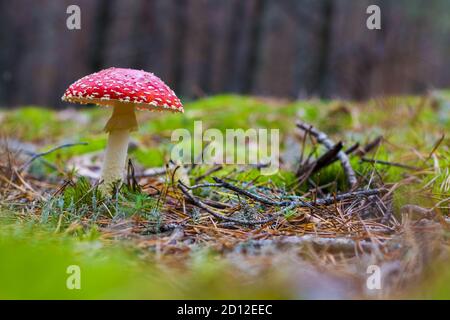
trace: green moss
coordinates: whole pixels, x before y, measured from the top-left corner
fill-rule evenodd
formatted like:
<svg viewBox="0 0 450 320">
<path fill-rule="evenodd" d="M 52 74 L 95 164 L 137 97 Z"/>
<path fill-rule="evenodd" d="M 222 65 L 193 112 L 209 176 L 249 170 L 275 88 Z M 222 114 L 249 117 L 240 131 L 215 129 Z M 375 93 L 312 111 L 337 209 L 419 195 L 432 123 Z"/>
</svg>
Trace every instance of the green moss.
<svg viewBox="0 0 450 320">
<path fill-rule="evenodd" d="M 81 142 L 86 144 L 82 144 L 60 149 L 45 156 L 43 158 L 51 162 L 59 162 L 64 164 L 67 160 L 75 156 L 78 156 L 89 153 L 104 150 L 106 147 L 107 139 L 106 135 L 88 135 L 84 136 L 73 137 L 75 142 Z M 56 145 L 44 147 L 40 152 L 44 152 L 61 144 L 54 144 Z"/>
<path fill-rule="evenodd" d="M 2 129 L 6 132 L 14 133 L 14 137 L 28 141 L 36 141 L 41 139 L 48 140 L 60 134 L 65 128 L 57 119 L 53 111 L 41 107 L 33 106 L 26 106 L 28 107 L 23 107 L 12 112 L 7 113 L 2 123 Z"/>
<path fill-rule="evenodd" d="M 163 166 L 165 162 L 164 159 L 165 152 L 160 148 L 156 149 L 156 148 L 147 149 L 139 148 L 139 149 L 132 151 L 130 156 L 135 159 L 138 161 L 137 162 L 146 167 L 158 167 Z"/>
<path fill-rule="evenodd" d="M 106 246 L 94 236 L 75 239 L 67 235 L 50 233 L 38 227 L 15 224 L 0 227 L 0 294 L 0 299 L 168 299 L 232 299 L 274 299 L 291 297 L 290 290 L 274 277 L 270 283 L 261 282 L 250 284 L 242 281 L 240 277 L 232 273 L 229 265 L 223 260 L 207 251 L 201 250 L 194 252 L 188 262 L 189 272 L 166 268 L 166 272 L 162 273 L 149 261 L 137 260 L 135 252 L 120 246 Z M 79 266 L 81 290 L 71 290 L 66 286 L 69 276 L 74 274 L 67 272 L 69 266 Z"/>
<path fill-rule="evenodd" d="M 130 296 L 126 289 L 133 273 L 126 265 L 130 265 L 124 251 L 112 251 L 102 247 L 100 243 L 92 242 L 77 242 L 69 238 L 52 235 L 35 227 L 29 228 L 16 225 L 0 229 L 0 262 L 0 298 L 5 299 L 75 299 L 98 298 L 111 298 L 120 293 L 124 297 Z M 68 275 L 67 268 L 72 265 L 80 266 L 81 273 L 81 290 L 69 290 L 66 285 Z"/>
</svg>

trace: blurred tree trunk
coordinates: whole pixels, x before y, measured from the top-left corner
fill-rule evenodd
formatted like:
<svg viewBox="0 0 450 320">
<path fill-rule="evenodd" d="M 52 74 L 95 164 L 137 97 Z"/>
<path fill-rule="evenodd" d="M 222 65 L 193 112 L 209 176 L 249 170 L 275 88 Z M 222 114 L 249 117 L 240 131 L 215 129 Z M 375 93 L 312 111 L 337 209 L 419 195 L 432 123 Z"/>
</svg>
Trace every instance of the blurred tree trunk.
<svg viewBox="0 0 450 320">
<path fill-rule="evenodd" d="M 332 35 L 332 30 L 334 14 L 334 5 L 333 0 L 321 0 L 320 19 L 321 23 L 317 37 L 318 39 L 318 47 L 316 53 L 317 59 L 315 63 L 314 72 L 313 71 L 314 76 L 309 85 L 309 93 L 316 94 L 322 97 L 329 97 L 329 91 L 327 86 L 327 82 L 329 75 L 329 68 L 331 47 Z"/>
<path fill-rule="evenodd" d="M 105 59 L 105 48 L 107 43 L 108 35 L 113 17 L 112 10 L 114 8 L 114 4 L 115 0 L 98 0 L 95 10 L 96 14 L 94 30 L 93 30 L 92 34 L 91 51 L 90 66 L 92 70 L 98 70 L 102 69 Z"/>
<path fill-rule="evenodd" d="M 228 35 L 226 41 L 224 67 L 223 87 L 228 91 L 236 91 L 237 87 L 234 85 L 233 80 L 237 71 L 236 68 L 237 56 L 239 52 L 237 44 L 238 44 L 241 38 L 240 36 L 243 22 L 244 18 L 244 1 L 239 0 L 235 0 L 232 3 L 231 14 L 231 18 L 228 27 Z"/>
<path fill-rule="evenodd" d="M 185 0 L 174 0 L 172 5 L 174 13 L 173 22 L 173 29 L 172 46 L 173 44 L 171 55 L 171 70 L 169 78 L 172 84 L 175 91 L 181 94 L 186 94 L 183 89 L 182 85 L 183 77 L 183 66 L 184 62 L 185 42 L 185 35 L 187 27 L 187 20 L 188 18 L 186 13 L 187 9 L 188 2 Z"/>
<path fill-rule="evenodd" d="M 267 4 L 267 0 L 256 0 L 253 6 L 250 30 L 249 47 L 247 54 L 245 70 L 244 69 L 241 89 L 240 93 L 248 93 L 252 92 L 253 88 L 256 78 L 257 74 L 256 74 L 259 61 L 261 46 L 263 35 L 264 21 L 264 17 Z"/>
<path fill-rule="evenodd" d="M 203 7 L 203 16 L 205 20 L 204 24 L 205 30 L 205 35 L 201 42 L 201 52 L 202 62 L 200 67 L 199 84 L 202 96 L 209 92 L 211 92 L 211 76 L 212 64 L 213 44 L 215 43 L 214 30 L 214 24 L 211 17 L 214 17 L 215 3 L 212 1 L 207 1 Z"/>
</svg>

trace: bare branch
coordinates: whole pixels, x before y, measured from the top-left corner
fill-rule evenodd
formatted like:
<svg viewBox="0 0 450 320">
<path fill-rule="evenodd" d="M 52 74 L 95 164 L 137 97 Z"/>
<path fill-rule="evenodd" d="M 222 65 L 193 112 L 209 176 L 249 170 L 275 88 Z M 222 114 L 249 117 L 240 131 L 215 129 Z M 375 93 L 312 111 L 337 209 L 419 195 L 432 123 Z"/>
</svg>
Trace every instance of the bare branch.
<svg viewBox="0 0 450 320">
<path fill-rule="evenodd" d="M 360 159 L 362 160 L 361 161 L 370 163 L 375 164 L 380 164 L 389 166 L 393 166 L 402 168 L 410 170 L 420 170 L 420 168 L 403 164 L 395 162 L 392 162 L 374 159 L 369 159 L 364 157 Z"/>
<path fill-rule="evenodd" d="M 300 121 L 295 124 L 298 128 L 312 135 L 316 138 L 318 142 L 325 146 L 328 149 L 332 149 L 336 144 L 324 133 L 320 131 L 311 125 L 305 123 Z M 352 189 L 357 183 L 356 175 L 352 167 L 349 159 L 346 153 L 340 150 L 337 155 L 341 163 L 345 173 L 347 177 L 348 183 Z"/>
<path fill-rule="evenodd" d="M 191 194 L 189 192 L 185 185 L 179 180 L 178 186 L 185 196 L 195 205 L 200 208 L 204 210 L 213 216 L 219 219 L 230 222 L 237 223 L 243 225 L 259 225 L 271 222 L 275 220 L 287 211 L 295 207 L 295 203 L 294 203 L 273 214 L 269 217 L 265 219 L 259 220 L 246 220 L 225 216 L 216 212 L 212 210 L 206 205 L 201 201 L 197 199 Z"/>
<path fill-rule="evenodd" d="M 69 143 L 58 146 L 55 147 L 45 152 L 39 153 L 34 155 L 25 163 L 19 168 L 18 172 L 20 173 L 29 166 L 32 162 L 41 157 L 45 156 L 54 152 L 55 151 L 65 148 L 67 148 L 80 145 L 88 145 L 88 143 L 84 142 L 80 142 L 78 143 Z"/>
</svg>

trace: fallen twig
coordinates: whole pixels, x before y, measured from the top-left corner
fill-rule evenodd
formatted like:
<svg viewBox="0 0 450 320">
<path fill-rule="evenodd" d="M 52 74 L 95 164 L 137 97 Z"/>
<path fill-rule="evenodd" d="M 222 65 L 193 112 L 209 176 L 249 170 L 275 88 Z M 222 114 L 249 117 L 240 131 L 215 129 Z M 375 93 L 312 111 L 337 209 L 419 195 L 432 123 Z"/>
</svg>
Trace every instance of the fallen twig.
<svg viewBox="0 0 450 320">
<path fill-rule="evenodd" d="M 267 205 L 277 205 L 278 202 L 267 198 L 262 196 L 257 195 L 233 185 L 217 177 L 213 177 L 213 180 L 221 185 L 221 186 L 238 193 L 246 196 L 252 199 Z"/>
<path fill-rule="evenodd" d="M 324 133 L 320 131 L 311 125 L 305 123 L 300 121 L 299 120 L 296 124 L 297 127 L 307 133 L 309 133 L 316 138 L 318 142 L 322 144 L 328 149 L 332 149 L 336 144 Z M 341 163 L 347 178 L 349 184 L 352 189 L 357 183 L 356 175 L 352 167 L 349 159 L 346 153 L 340 150 L 337 155 Z"/>
<path fill-rule="evenodd" d="M 192 186 L 187 186 L 185 185 L 187 189 L 191 190 L 194 189 L 208 187 L 220 187 L 223 185 L 220 183 L 205 183 L 201 184 L 197 184 Z"/>
<path fill-rule="evenodd" d="M 260 220 L 246 220 L 230 217 L 225 216 L 216 212 L 212 210 L 206 205 L 201 201 L 197 199 L 191 194 L 189 192 L 185 185 L 179 180 L 178 186 L 183 193 L 193 204 L 209 213 L 213 216 L 219 219 L 230 222 L 237 223 L 243 225 L 259 225 L 271 222 L 276 219 L 287 211 L 295 207 L 295 203 L 292 204 L 273 214 L 268 218 Z"/>
<path fill-rule="evenodd" d="M 364 157 L 360 159 L 362 160 L 360 161 L 365 162 L 376 164 L 380 164 L 389 166 L 393 166 L 402 168 L 410 170 L 420 170 L 420 168 L 403 164 L 399 163 L 386 161 L 374 159 L 369 159 Z"/>
<path fill-rule="evenodd" d="M 375 148 L 380 145 L 380 144 L 383 140 L 383 136 L 377 136 L 376 138 L 368 143 L 361 149 L 356 152 L 356 155 L 361 156 L 361 157 L 365 155 L 371 151 Z"/>
<path fill-rule="evenodd" d="M 347 149 L 345 151 L 346 154 L 349 155 L 358 150 L 359 146 L 360 146 L 358 142 L 356 143 L 355 144 L 351 146 Z"/>
<path fill-rule="evenodd" d="M 67 148 L 80 145 L 88 145 L 88 143 L 84 142 L 80 142 L 78 143 L 69 143 L 57 146 L 45 152 L 35 154 L 26 162 L 19 168 L 18 173 L 20 173 L 25 169 L 34 161 L 39 158 L 47 155 L 50 154 L 55 151 L 65 148 Z"/>
<path fill-rule="evenodd" d="M 327 198 L 317 199 L 313 202 L 310 203 L 313 205 L 324 206 L 347 200 L 363 197 L 367 197 L 380 194 L 386 192 L 387 190 L 383 188 L 379 188 L 377 189 L 372 189 L 355 191 L 328 197 Z"/>
<path fill-rule="evenodd" d="M 331 164 L 337 159 L 337 154 L 341 151 L 343 146 L 342 142 L 338 142 L 338 143 L 318 158 L 313 162 L 309 164 L 304 165 L 300 167 L 296 174 L 300 181 L 299 182 L 300 184 L 307 180 L 310 176 Z"/>
<path fill-rule="evenodd" d="M 350 238 L 334 238 L 318 237 L 314 235 L 305 235 L 301 236 L 280 236 L 270 239 L 254 240 L 250 240 L 242 244 L 240 244 L 233 250 L 240 250 L 250 246 L 254 246 L 258 248 L 272 246 L 279 247 L 292 246 L 297 248 L 303 245 L 310 245 L 320 247 L 327 247 L 335 251 L 352 251 L 356 248 L 360 248 L 369 251 L 374 250 L 374 245 L 371 241 L 363 240 L 357 241 Z"/>
<path fill-rule="evenodd" d="M 287 211 L 296 207 L 306 207 L 312 209 L 317 209 L 317 206 L 327 206 L 338 202 L 362 197 L 366 197 L 378 194 L 385 191 L 384 189 L 375 189 L 356 191 L 315 200 L 307 202 L 299 197 L 289 201 L 277 201 L 266 198 L 242 189 L 231 184 L 216 177 L 212 177 L 218 184 L 208 184 L 208 186 L 221 187 L 229 189 L 261 203 L 272 206 L 285 207 L 278 212 L 271 215 L 271 217 L 262 220 L 254 221 L 249 221 L 225 216 L 216 212 L 211 209 L 200 200 L 196 198 L 189 192 L 189 188 L 181 182 L 179 181 L 178 186 L 184 194 L 193 204 L 206 211 L 218 219 L 245 225 L 251 225 L 264 224 L 273 221 Z M 198 185 L 200 188 L 202 185 Z"/>
<path fill-rule="evenodd" d="M 278 206 L 285 206 L 294 203 L 299 206 L 314 208 L 314 205 L 324 206 L 333 204 L 337 202 L 360 197 L 365 197 L 382 193 L 388 191 L 383 188 L 362 190 L 349 192 L 328 197 L 309 202 L 300 197 L 295 197 L 293 201 L 276 201 L 250 192 L 233 185 L 217 177 L 212 177 L 220 186 L 236 192 L 256 201 L 260 202 L 267 205 Z"/>
</svg>

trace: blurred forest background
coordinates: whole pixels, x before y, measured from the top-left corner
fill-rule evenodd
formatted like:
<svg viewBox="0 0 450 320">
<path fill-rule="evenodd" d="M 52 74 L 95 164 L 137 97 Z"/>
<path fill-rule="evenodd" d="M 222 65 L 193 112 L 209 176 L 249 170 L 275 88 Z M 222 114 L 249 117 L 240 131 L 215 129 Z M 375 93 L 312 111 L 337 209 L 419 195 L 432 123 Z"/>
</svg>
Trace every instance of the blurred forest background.
<svg viewBox="0 0 450 320">
<path fill-rule="evenodd" d="M 330 98 L 337 97 L 359 99 L 387 94 L 420 93 L 432 88 L 450 86 L 450 0 L 187 0 L 0 0 L 0 106 L 7 107 L 31 104 L 61 107 L 60 97 L 67 86 L 75 80 L 89 73 L 111 66 L 137 68 L 155 72 L 184 99 L 193 99 L 201 96 L 225 92 L 292 98 L 315 96 Z M 367 8 L 371 3 L 381 6 L 382 31 L 366 29 Z M 75 3 L 81 7 L 81 30 L 67 30 L 66 25 L 66 7 Z"/>
</svg>

